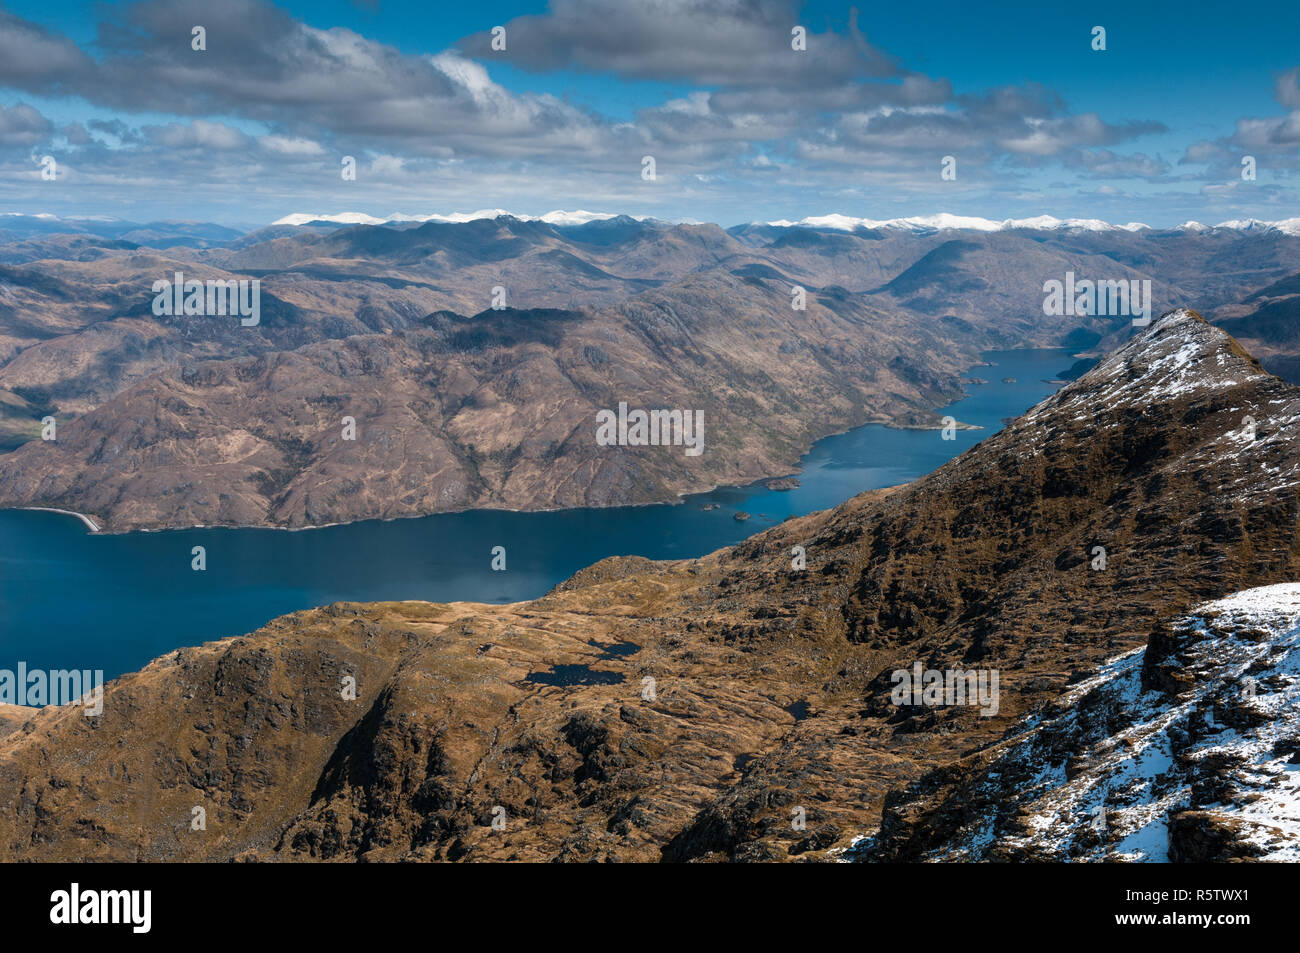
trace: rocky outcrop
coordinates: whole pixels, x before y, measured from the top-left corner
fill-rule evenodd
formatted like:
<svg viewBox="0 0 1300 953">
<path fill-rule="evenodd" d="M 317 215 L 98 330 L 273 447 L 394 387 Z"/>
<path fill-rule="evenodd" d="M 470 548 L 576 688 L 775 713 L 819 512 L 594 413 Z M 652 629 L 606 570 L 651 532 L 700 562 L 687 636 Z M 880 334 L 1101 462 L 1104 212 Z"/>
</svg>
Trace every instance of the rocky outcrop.
<svg viewBox="0 0 1300 953">
<path fill-rule="evenodd" d="M 1146 648 L 1113 660 L 1038 716 L 1015 726 L 1010 739 L 968 760 L 926 776 L 887 799 L 881 830 L 848 853 L 858 860 L 1144 861 L 1215 862 L 1243 860 L 1300 861 L 1300 784 L 1295 777 L 1300 748 L 1300 583 L 1251 589 L 1204 605 L 1153 632 Z"/>
<path fill-rule="evenodd" d="M 78 709 L 40 709 L 0 740 L 0 857 L 11 859 L 806 861 L 830 859 L 878 828 L 872 859 L 964 856 L 1055 858 L 1065 851 L 1128 854 L 1137 849 L 1079 822 L 1059 844 L 1032 821 L 1049 788 L 1097 790 L 1127 727 L 1166 725 L 1160 712 L 1179 709 L 1178 766 L 1167 787 L 1114 786 L 1108 813 L 1166 793 L 1175 830 L 1169 856 L 1219 858 L 1275 847 L 1253 817 L 1283 816 L 1292 734 L 1264 735 L 1258 707 L 1290 690 L 1275 659 L 1279 630 L 1241 621 L 1203 638 L 1179 620 L 1229 593 L 1300 579 L 1300 392 L 1265 373 L 1231 339 L 1190 312 L 1173 313 L 1009 427 L 915 485 L 863 494 L 828 512 L 786 521 L 738 545 L 693 561 L 604 560 L 535 601 L 505 606 L 406 602 L 333 606 L 287 616 L 248 636 L 175 652 L 107 686 L 102 716 L 86 719 Z M 921 668 L 999 673 L 997 709 L 894 698 L 894 672 Z M 1235 724 L 1250 748 L 1214 753 L 1217 726 Z M 1258 679 L 1253 704 L 1228 691 L 1227 671 Z M 1236 791 L 1243 808 L 1232 816 L 1222 810 Z M 804 547 L 807 568 L 794 568 L 793 547 Z M 204 809 L 206 829 L 192 829 L 194 808 Z M 1128 761 L 1154 777 L 1154 761 Z M 1211 686 L 1184 702 L 1186 686 Z"/>
</svg>

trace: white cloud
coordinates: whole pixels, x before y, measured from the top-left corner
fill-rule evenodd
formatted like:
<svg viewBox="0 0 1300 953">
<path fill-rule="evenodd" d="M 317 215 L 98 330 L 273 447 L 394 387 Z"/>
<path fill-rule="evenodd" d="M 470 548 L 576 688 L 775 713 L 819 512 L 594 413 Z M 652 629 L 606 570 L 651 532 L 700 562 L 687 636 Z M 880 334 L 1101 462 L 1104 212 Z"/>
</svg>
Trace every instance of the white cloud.
<svg viewBox="0 0 1300 953">
<path fill-rule="evenodd" d="M 258 145 L 271 152 L 288 157 L 308 157 L 324 155 L 326 150 L 320 143 L 304 138 L 294 138 L 272 134 L 258 137 Z"/>
</svg>

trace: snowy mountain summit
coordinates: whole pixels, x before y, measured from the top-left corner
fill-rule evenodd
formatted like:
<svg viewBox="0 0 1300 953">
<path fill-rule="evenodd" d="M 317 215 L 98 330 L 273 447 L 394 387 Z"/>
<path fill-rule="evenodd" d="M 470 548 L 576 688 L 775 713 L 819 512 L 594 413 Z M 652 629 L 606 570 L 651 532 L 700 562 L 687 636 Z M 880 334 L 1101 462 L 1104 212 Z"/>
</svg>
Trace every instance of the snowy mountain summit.
<svg viewBox="0 0 1300 953">
<path fill-rule="evenodd" d="M 1210 226 L 1199 222 L 1190 221 L 1170 229 L 1155 229 L 1141 222 L 1111 223 L 1099 219 L 1059 218 L 1045 214 L 1027 218 L 994 220 L 978 216 L 958 215 L 944 212 L 935 214 L 884 219 L 874 219 L 837 213 L 805 217 L 798 220 L 774 220 L 765 224 L 776 227 L 798 227 L 844 231 L 887 229 L 920 233 L 959 231 L 995 232 L 1002 231 L 1121 232 L 1135 233 L 1169 231 L 1199 234 L 1216 232 L 1275 233 L 1292 236 L 1300 235 L 1300 217 L 1268 222 L 1252 218 L 1227 221 Z"/>
<path fill-rule="evenodd" d="M 1053 584 L 1038 597 L 1062 599 L 1036 631 L 1032 651 L 1001 666 L 1002 708 L 1020 713 L 992 743 L 887 794 L 879 830 L 856 841 L 843 856 L 856 860 L 1151 861 L 1300 860 L 1300 572 L 1292 545 L 1269 537 L 1300 524 L 1300 389 L 1267 374 L 1235 340 L 1188 309 L 1164 314 L 1089 371 L 960 460 L 968 471 L 1001 447 L 996 466 L 1023 487 L 1035 471 L 1046 474 L 1040 492 L 1021 494 L 1022 512 L 1061 512 L 1061 523 L 1043 551 L 1055 552 Z M 1112 597 L 1122 621 L 1109 651 L 1084 666 L 1059 662 L 1096 627 L 1078 624 L 1093 599 Z M 1062 684 L 1059 694 L 1032 700 L 1034 658 Z M 1211 551 L 1224 569 L 1191 579 L 1191 562 Z M 1244 570 L 1227 571 L 1225 554 L 1248 552 Z M 1138 622 L 1136 612 L 1154 606 L 1158 609 Z"/>
<path fill-rule="evenodd" d="M 1022 723 L 1009 739 L 952 775 L 966 777 L 949 788 L 935 775 L 890 798 L 880 833 L 849 854 L 864 859 L 1059 861 L 1218 861 L 1240 859 L 1300 861 L 1300 582 L 1250 589 L 1206 604 L 1152 633 L 1148 647 L 1114 659 L 1095 676 L 1074 686 L 1060 701 Z"/>
<path fill-rule="evenodd" d="M 1177 464 L 1218 473 L 1222 490 L 1241 500 L 1270 501 L 1278 491 L 1300 486 L 1300 465 L 1295 458 L 1296 425 L 1300 423 L 1300 392 L 1273 377 L 1227 333 L 1209 324 L 1195 310 L 1177 309 L 1161 316 L 1085 374 L 1029 411 L 1015 426 L 1024 431 L 1025 448 L 1031 452 L 1041 444 L 1039 431 L 1045 421 L 1069 420 L 1090 427 L 1098 408 L 1124 409 L 1154 424 L 1162 412 L 1170 417 L 1162 428 L 1167 436 L 1181 414 L 1190 413 L 1198 417 L 1213 413 L 1225 418 L 1211 439 L 1187 448 L 1187 456 Z M 1134 419 L 1125 414 L 1106 426 L 1138 430 Z"/>
<path fill-rule="evenodd" d="M 1226 333 L 1206 322 L 1197 312 L 1189 309 L 1178 309 L 1165 313 L 1071 385 L 1044 401 L 1029 415 L 1031 419 L 1089 402 L 1103 401 L 1110 407 L 1130 404 L 1147 405 L 1201 392 L 1238 386 L 1270 375 Z"/>
</svg>

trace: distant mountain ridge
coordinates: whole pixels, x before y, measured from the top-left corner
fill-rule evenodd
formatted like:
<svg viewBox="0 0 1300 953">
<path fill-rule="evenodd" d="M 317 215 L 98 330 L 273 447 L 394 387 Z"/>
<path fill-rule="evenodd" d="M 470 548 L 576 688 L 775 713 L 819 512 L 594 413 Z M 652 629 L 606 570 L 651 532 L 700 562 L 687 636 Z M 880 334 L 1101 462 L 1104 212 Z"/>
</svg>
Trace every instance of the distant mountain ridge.
<svg viewBox="0 0 1300 953">
<path fill-rule="evenodd" d="M 1200 232 L 1218 229 L 1251 232 L 1277 231 L 1290 235 L 1300 235 L 1300 217 L 1274 221 L 1239 219 L 1208 225 L 1193 221 L 1162 228 L 1135 222 L 1116 224 L 1097 219 L 1059 218 L 1045 214 L 1029 218 L 996 220 L 944 213 L 877 220 L 838 213 L 829 213 L 800 219 L 748 223 L 779 228 L 799 227 L 843 231 L 886 229 L 910 230 L 918 232 L 1030 230 L 1055 231 L 1181 231 Z M 294 213 L 276 220 L 271 226 L 326 223 L 375 225 L 433 221 L 458 223 L 483 219 L 508 218 L 565 226 L 621 217 L 642 221 L 652 220 L 644 216 L 627 216 L 620 213 L 558 210 L 535 216 L 510 212 L 502 209 L 485 210 L 468 213 L 433 213 L 418 215 L 396 213 L 383 217 L 357 212 L 324 214 Z"/>
<path fill-rule="evenodd" d="M 619 213 L 604 213 L 581 210 L 572 211 L 556 210 L 537 216 L 519 215 L 500 209 L 494 209 L 465 213 L 411 215 L 399 213 L 394 213 L 386 217 L 377 217 L 358 212 L 327 214 L 293 213 L 271 222 L 271 226 L 323 223 L 376 225 L 434 221 L 448 223 L 461 223 L 483 219 L 514 218 L 525 221 L 534 220 L 560 226 L 577 225 L 620 217 Z M 641 217 L 621 216 L 641 220 Z"/>
<path fill-rule="evenodd" d="M 1255 219 L 1233 220 L 1209 226 L 1193 221 L 1166 228 L 1153 227 L 1142 223 L 1113 224 L 1097 219 L 1059 219 L 1049 215 L 1020 219 L 991 220 L 986 218 L 939 213 L 932 215 L 876 220 L 839 214 L 807 217 L 797 221 L 784 220 L 765 223 L 775 227 L 798 227 L 823 228 L 844 231 L 884 229 L 894 229 L 924 232 L 969 230 L 982 232 L 1015 230 L 1104 232 L 1111 231 L 1138 232 L 1145 231 L 1200 232 L 1220 230 L 1251 232 L 1277 231 L 1289 235 L 1300 235 L 1300 217 L 1270 222 Z"/>
<path fill-rule="evenodd" d="M 1155 313 L 1201 301 L 1274 370 L 1300 378 L 1300 341 L 1292 332 L 1300 238 L 1275 229 L 1182 231 L 833 229 L 664 223 L 621 216 L 571 224 L 498 216 L 459 222 L 280 225 L 198 249 L 58 233 L 0 245 L 0 505 L 50 506 L 87 513 L 111 530 L 193 524 L 301 526 L 488 506 L 543 508 L 673 500 L 679 493 L 788 473 L 815 438 L 866 422 L 933 427 L 933 409 L 960 393 L 960 372 L 987 349 L 1061 345 L 1075 349 L 1060 369 L 1123 344 L 1135 331 L 1131 314 L 1047 313 L 1044 283 L 1067 275 L 1150 285 Z M 723 439 L 690 465 L 662 454 L 595 454 L 587 427 L 594 412 L 624 399 L 635 405 L 706 409 Z M 258 327 L 217 317 L 153 315 L 151 286 L 179 272 L 200 281 L 258 281 L 263 308 Z M 342 416 L 358 420 L 358 445 L 337 445 Z M 56 445 L 38 440 L 47 415 L 59 422 Z M 407 455 L 428 473 L 421 485 Z M 528 321 L 560 311 L 567 320 Z"/>
<path fill-rule="evenodd" d="M 126 241 L 141 245 L 205 247 L 234 240 L 244 234 L 244 230 L 202 221 L 157 221 L 144 224 L 105 216 L 83 217 L 62 217 L 47 213 L 30 214 L 8 212 L 0 214 L 0 243 L 42 236 L 72 234 L 94 235 L 101 238 Z"/>
<path fill-rule="evenodd" d="M 828 213 L 795 220 L 758 221 L 725 227 L 733 229 L 761 226 L 776 228 L 807 228 L 836 231 L 870 231 L 880 229 L 929 233 L 945 231 L 1046 231 L 1201 232 L 1221 230 L 1255 233 L 1274 231 L 1293 236 L 1300 235 L 1300 217 L 1271 221 L 1252 218 L 1228 220 L 1210 226 L 1193 220 L 1174 226 L 1151 226 L 1140 222 L 1110 223 L 1099 219 L 1059 218 L 1046 214 L 1024 218 L 999 220 L 942 212 L 932 214 L 879 219 L 840 213 Z M 0 212 L 0 238 L 19 239 L 45 234 L 86 233 L 114 239 L 136 234 L 147 245 L 151 232 L 156 240 L 172 237 L 223 242 L 248 234 L 249 230 L 198 221 L 185 222 L 165 221 L 144 225 L 108 216 L 60 216 L 49 213 Z M 620 218 L 650 224 L 704 224 L 696 220 L 660 220 L 651 216 L 584 210 L 555 210 L 535 215 L 495 208 L 467 212 L 421 213 L 395 212 L 382 216 L 357 211 L 284 214 L 262 228 L 417 224 L 426 222 L 459 223 L 507 218 L 567 227 Z"/>
</svg>

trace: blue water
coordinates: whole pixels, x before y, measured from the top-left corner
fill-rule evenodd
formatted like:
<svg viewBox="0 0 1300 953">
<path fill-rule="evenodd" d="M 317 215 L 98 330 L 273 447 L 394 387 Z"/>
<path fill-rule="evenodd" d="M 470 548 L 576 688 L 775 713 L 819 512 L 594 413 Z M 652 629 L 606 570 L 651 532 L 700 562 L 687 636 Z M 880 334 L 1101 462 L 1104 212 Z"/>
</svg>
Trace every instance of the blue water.
<svg viewBox="0 0 1300 953">
<path fill-rule="evenodd" d="M 584 566 L 611 555 L 640 555 L 653 558 L 695 557 L 750 536 L 786 518 L 834 506 L 863 491 L 916 480 L 993 433 L 1055 389 L 1045 382 L 1071 363 L 1064 349 L 993 352 L 984 357 L 997 366 L 972 368 L 969 375 L 989 382 L 968 387 L 970 396 L 941 412 L 987 429 L 958 432 L 956 441 L 943 441 L 938 431 L 894 430 L 874 425 L 820 440 L 802 460 L 801 487 L 783 492 L 760 487 L 726 488 L 685 498 L 681 504 L 525 513 L 485 510 L 392 521 L 370 521 L 300 532 L 257 529 L 200 529 L 94 536 L 74 517 L 44 512 L 0 511 L 0 669 L 14 669 L 21 659 L 32 669 L 103 669 L 107 678 L 142 667 L 146 662 L 177 647 L 249 632 L 280 614 L 342 600 L 516 601 L 536 597 Z M 506 546 L 507 571 L 491 570 L 492 547 Z M 191 547 L 206 547 L 207 570 L 191 570 Z M 746 523 L 732 518 L 741 509 L 753 515 Z"/>
</svg>

